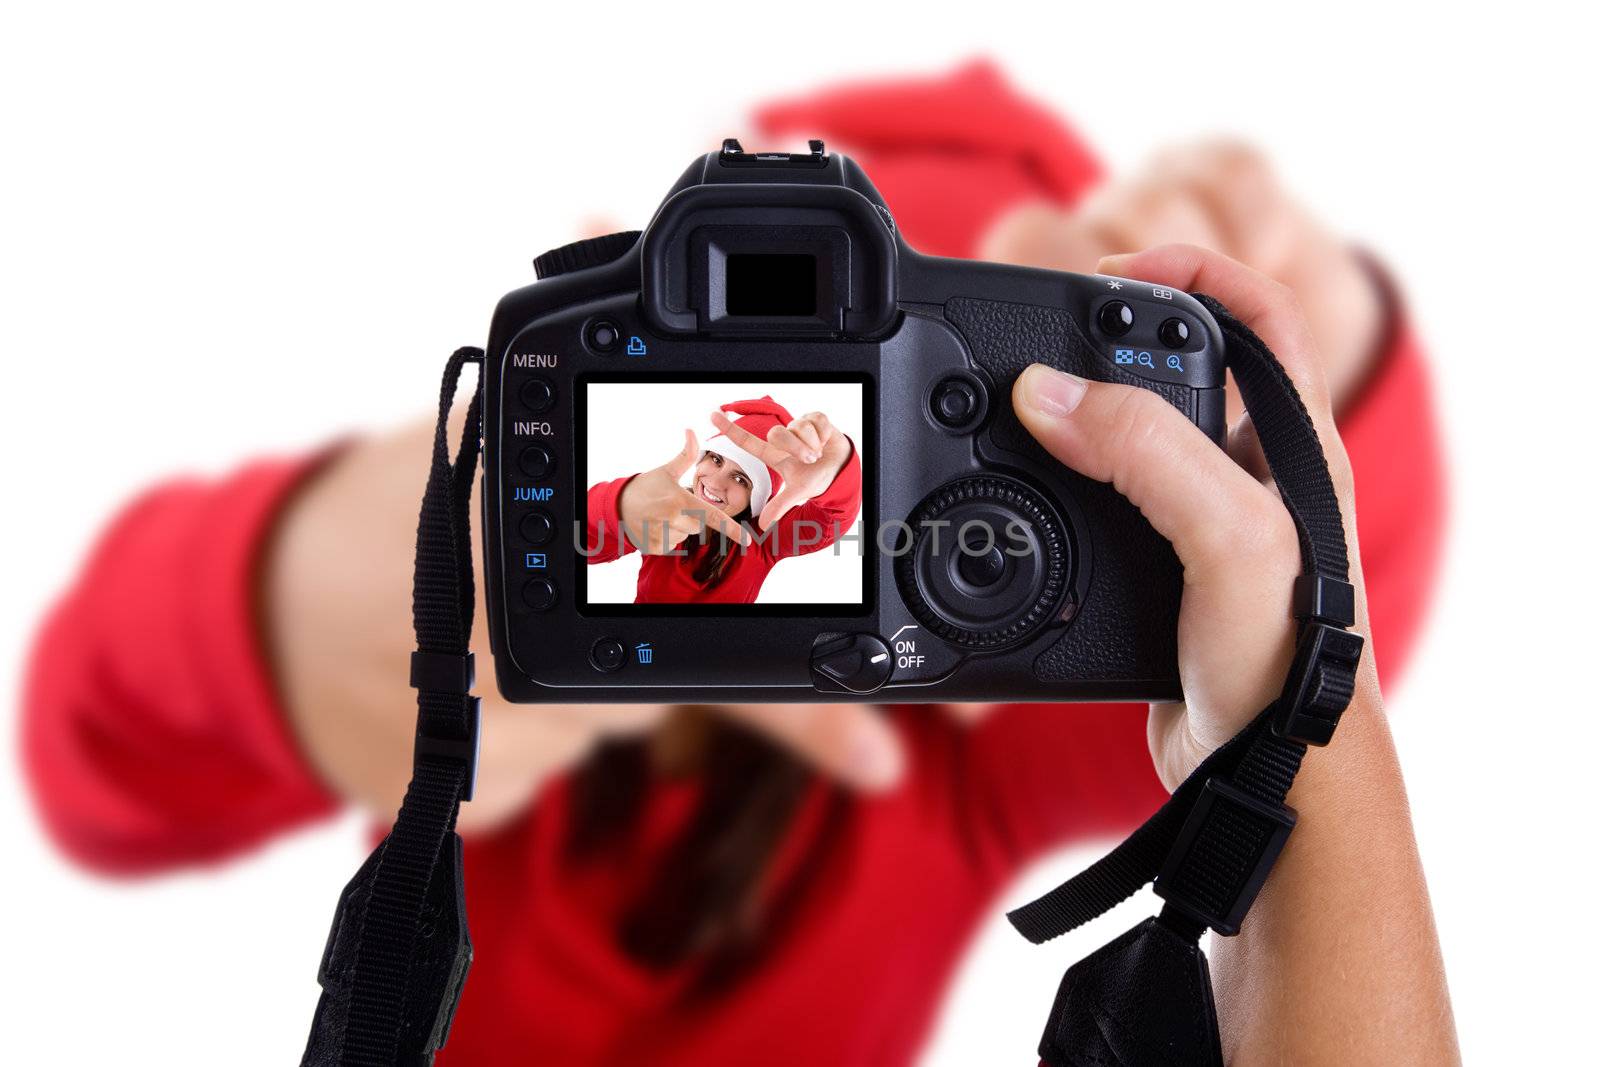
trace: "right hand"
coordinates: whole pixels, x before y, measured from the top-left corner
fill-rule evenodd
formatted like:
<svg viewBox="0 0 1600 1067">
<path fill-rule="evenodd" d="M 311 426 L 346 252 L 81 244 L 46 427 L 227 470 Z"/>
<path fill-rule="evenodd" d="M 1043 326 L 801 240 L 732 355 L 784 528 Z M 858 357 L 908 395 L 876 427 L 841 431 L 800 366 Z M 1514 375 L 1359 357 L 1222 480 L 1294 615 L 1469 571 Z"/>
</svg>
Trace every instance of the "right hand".
<svg viewBox="0 0 1600 1067">
<path fill-rule="evenodd" d="M 700 451 L 694 431 L 686 429 L 684 449 L 663 465 L 635 476 L 626 484 L 618 498 L 618 509 L 624 535 L 642 553 L 648 555 L 668 554 L 689 537 L 713 528 L 743 546 L 749 544 L 749 534 L 737 521 L 694 495 L 682 486 L 683 478 L 699 459 Z"/>
</svg>

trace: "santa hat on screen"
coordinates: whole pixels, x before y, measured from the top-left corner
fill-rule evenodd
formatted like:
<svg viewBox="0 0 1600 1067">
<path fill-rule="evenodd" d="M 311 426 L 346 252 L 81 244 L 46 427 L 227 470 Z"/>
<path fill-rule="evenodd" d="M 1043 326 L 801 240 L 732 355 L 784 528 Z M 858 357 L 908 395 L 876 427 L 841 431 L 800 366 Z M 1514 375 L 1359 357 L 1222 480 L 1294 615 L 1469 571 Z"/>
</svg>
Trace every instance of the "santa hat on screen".
<svg viewBox="0 0 1600 1067">
<path fill-rule="evenodd" d="M 718 433 L 704 442 L 704 450 L 717 453 L 739 465 L 751 481 L 750 513 L 758 517 L 766 504 L 781 488 L 782 479 L 780 474 L 724 434 Z M 738 401 L 722 405 L 720 410 L 727 414 L 737 426 L 764 442 L 773 427 L 784 426 L 793 421 L 791 414 L 768 395 L 757 399 Z"/>
</svg>

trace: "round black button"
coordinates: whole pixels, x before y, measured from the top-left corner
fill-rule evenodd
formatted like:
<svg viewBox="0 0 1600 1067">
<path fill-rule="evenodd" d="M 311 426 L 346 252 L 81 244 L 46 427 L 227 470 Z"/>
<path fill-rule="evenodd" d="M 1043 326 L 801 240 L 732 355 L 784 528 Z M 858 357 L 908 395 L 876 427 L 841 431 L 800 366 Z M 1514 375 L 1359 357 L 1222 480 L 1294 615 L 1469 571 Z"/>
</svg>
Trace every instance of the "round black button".
<svg viewBox="0 0 1600 1067">
<path fill-rule="evenodd" d="M 555 457 L 543 446 L 531 445 L 522 450 L 518 460 L 519 467 L 526 476 L 533 479 L 541 479 L 547 477 L 553 472 L 555 465 Z"/>
<path fill-rule="evenodd" d="M 522 538 L 534 545 L 544 545 L 553 538 L 555 531 L 555 524 L 551 514 L 542 510 L 533 510 L 524 515 L 520 521 L 519 528 Z"/>
<path fill-rule="evenodd" d="M 555 386 L 547 379 L 540 376 L 528 380 L 521 386 L 520 397 L 523 404 L 530 412 L 537 414 L 549 410 L 554 404 L 556 396 Z"/>
<path fill-rule="evenodd" d="M 1114 300 L 1103 305 L 1098 312 L 1098 323 L 1103 332 L 1113 337 L 1119 337 L 1127 333 L 1134 325 L 1134 315 L 1132 310 L 1124 301 Z"/>
<path fill-rule="evenodd" d="M 948 426 L 960 426 L 970 419 L 977 406 L 977 396 L 970 383 L 957 379 L 951 379 L 941 383 L 936 389 L 934 396 L 934 413 L 937 420 Z"/>
<path fill-rule="evenodd" d="M 587 343 L 590 348 L 602 354 L 608 354 L 616 350 L 621 339 L 620 328 L 610 321 L 598 320 L 590 324 L 586 332 Z"/>
<path fill-rule="evenodd" d="M 985 588 L 993 585 L 1003 577 L 1005 570 L 1005 555 L 998 546 L 991 546 L 987 550 L 971 551 L 963 551 L 957 565 L 957 572 L 967 583 L 977 588 Z"/>
<path fill-rule="evenodd" d="M 626 661 L 626 649 L 617 639 L 604 637 L 597 640 L 593 645 L 590 652 L 590 662 L 596 670 L 609 673 L 620 669 Z"/>
<path fill-rule="evenodd" d="M 1188 325 L 1182 319 L 1171 318 L 1164 321 L 1159 328 L 1158 335 L 1162 344 L 1169 348 L 1180 348 L 1187 342 L 1189 335 Z"/>
<path fill-rule="evenodd" d="M 557 590 L 555 586 L 549 579 L 536 578 L 528 581 L 523 588 L 523 600 L 526 605 L 536 611 L 544 611 L 554 606 L 557 600 Z"/>
<path fill-rule="evenodd" d="M 929 399 L 931 413 L 935 421 L 947 429 L 960 431 L 971 429 L 984 417 L 986 406 L 986 398 L 982 387 L 979 383 L 964 375 L 953 375 L 942 380 L 934 387 Z"/>
</svg>

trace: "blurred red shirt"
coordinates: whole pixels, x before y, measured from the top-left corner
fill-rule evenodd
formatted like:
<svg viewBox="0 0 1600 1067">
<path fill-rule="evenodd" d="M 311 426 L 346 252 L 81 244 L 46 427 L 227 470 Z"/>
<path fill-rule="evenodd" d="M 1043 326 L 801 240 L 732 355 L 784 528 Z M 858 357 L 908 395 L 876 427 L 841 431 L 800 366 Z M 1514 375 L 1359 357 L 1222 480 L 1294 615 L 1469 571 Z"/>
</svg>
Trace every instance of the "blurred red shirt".
<svg viewBox="0 0 1600 1067">
<path fill-rule="evenodd" d="M 1147 756 L 1142 707 L 1013 705 L 968 731 L 925 709 L 891 709 L 911 746 L 910 778 L 893 795 L 859 800 L 783 935 L 729 994 L 689 1009 L 677 997 L 682 975 L 649 972 L 617 948 L 616 919 L 682 811 L 681 796 L 663 784 L 649 803 L 636 850 L 574 866 L 562 853 L 569 783 L 556 781 L 516 824 L 466 844 L 467 898 L 477 956 L 443 1064 L 894 1065 L 913 1061 L 966 943 L 1019 869 L 1049 848 L 1131 827 L 1165 798 Z M 307 458 L 257 461 L 218 481 L 180 479 L 145 492 L 116 517 L 38 634 L 27 682 L 23 726 L 27 776 L 43 820 L 60 847 L 87 866 L 114 873 L 151 872 L 236 854 L 337 808 L 296 747 L 275 694 L 253 610 L 257 556 L 276 511 L 314 462 Z M 848 86 L 761 109 L 757 122 L 766 136 L 821 136 L 866 166 L 911 244 L 930 254 L 973 255 L 981 232 L 1007 207 L 1029 198 L 1072 206 L 1102 175 L 1096 159 L 1055 115 L 1017 96 L 982 62 L 941 78 Z M 1424 365 L 1411 333 L 1395 321 L 1377 368 L 1339 422 L 1356 474 L 1359 531 L 1379 668 L 1389 682 L 1410 652 L 1433 580 L 1443 518 L 1443 481 Z M 786 849 L 817 830 L 803 809 Z M 807 807 L 815 808 L 829 787 L 819 782 Z"/>
</svg>

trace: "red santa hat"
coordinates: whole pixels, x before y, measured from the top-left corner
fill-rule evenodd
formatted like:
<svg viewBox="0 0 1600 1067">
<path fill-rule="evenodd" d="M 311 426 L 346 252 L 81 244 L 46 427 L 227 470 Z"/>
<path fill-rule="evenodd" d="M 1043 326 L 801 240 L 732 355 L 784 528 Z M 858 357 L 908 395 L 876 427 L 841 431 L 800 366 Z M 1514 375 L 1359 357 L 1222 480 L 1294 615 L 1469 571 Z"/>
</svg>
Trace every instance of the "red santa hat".
<svg viewBox="0 0 1600 1067">
<path fill-rule="evenodd" d="M 778 472 L 724 434 L 718 433 L 704 442 L 704 448 L 738 464 L 751 480 L 750 513 L 757 518 L 766 504 L 781 489 L 782 479 Z M 794 420 L 788 411 L 768 395 L 757 399 L 738 401 L 722 405 L 720 410 L 729 415 L 735 425 L 763 441 L 774 427 L 787 425 Z"/>
</svg>

